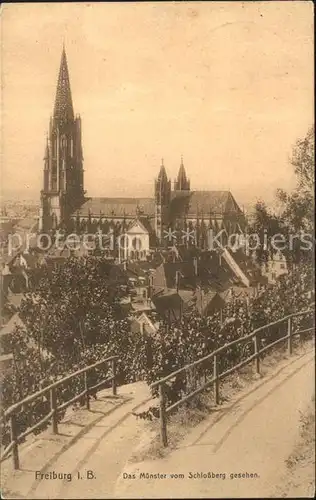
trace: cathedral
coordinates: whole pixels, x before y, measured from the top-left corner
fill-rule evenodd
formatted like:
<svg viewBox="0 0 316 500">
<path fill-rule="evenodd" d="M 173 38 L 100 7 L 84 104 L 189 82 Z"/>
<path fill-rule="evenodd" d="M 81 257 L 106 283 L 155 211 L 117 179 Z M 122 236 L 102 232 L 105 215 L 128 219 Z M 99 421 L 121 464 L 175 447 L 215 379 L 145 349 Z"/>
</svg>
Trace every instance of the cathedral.
<svg viewBox="0 0 316 500">
<path fill-rule="evenodd" d="M 151 248 L 181 244 L 193 244 L 202 248 L 207 248 L 207 235 L 210 229 L 217 233 L 222 231 L 227 239 L 230 234 L 243 231 L 246 225 L 244 214 L 229 191 L 196 191 L 191 189 L 190 181 L 187 176 L 182 157 L 177 177 L 172 184 L 162 160 L 157 177 L 154 182 L 152 198 L 116 198 L 110 197 L 88 198 L 84 190 L 84 180 L 83 157 L 80 115 L 75 115 L 73 105 L 66 53 L 63 47 L 58 78 L 53 114 L 50 121 L 44 160 L 43 188 L 41 192 L 41 204 L 39 222 L 39 231 L 46 232 L 62 227 L 71 232 L 90 233 L 100 230 L 104 233 L 126 234 L 133 237 L 134 247 L 129 248 L 128 256 L 132 258 L 145 259 Z"/>
</svg>

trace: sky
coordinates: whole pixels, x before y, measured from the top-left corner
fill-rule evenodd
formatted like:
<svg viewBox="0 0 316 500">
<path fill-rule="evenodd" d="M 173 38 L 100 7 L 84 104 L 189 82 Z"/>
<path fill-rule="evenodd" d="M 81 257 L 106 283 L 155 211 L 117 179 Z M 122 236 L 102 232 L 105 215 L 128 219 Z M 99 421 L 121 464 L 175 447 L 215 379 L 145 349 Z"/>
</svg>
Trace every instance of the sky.
<svg viewBox="0 0 316 500">
<path fill-rule="evenodd" d="M 271 201 L 276 188 L 292 189 L 294 180 L 288 157 L 296 140 L 305 135 L 313 120 L 314 101 L 313 90 L 313 2 L 282 2 L 175 2 L 36 4 L 4 4 L 1 10 L 2 68 L 2 122 L 1 153 L 3 196 L 38 198 L 43 180 L 43 158 L 49 118 L 52 113 L 63 42 L 66 48 L 75 113 L 80 113 L 82 120 L 85 185 L 88 196 L 153 196 L 153 180 L 158 173 L 162 157 L 169 176 L 174 179 L 179 168 L 181 155 L 193 189 L 230 189 L 241 206 L 259 197 Z"/>
</svg>

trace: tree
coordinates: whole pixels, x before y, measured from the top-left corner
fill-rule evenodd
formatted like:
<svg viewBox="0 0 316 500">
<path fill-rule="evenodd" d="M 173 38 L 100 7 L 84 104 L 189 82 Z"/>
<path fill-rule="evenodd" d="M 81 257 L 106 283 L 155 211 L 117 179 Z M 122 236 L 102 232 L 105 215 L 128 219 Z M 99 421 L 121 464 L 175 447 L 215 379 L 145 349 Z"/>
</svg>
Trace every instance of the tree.
<svg viewBox="0 0 316 500">
<path fill-rule="evenodd" d="M 294 171 L 297 176 L 298 182 L 298 187 L 302 192 L 307 193 L 312 193 L 314 188 L 314 158 L 315 154 L 314 145 L 314 137 L 315 131 L 313 125 L 308 131 L 306 137 L 303 139 L 299 139 L 294 146 L 291 159 L 291 163 L 294 168 Z"/>
<path fill-rule="evenodd" d="M 294 146 L 290 159 L 296 178 L 296 187 L 290 194 L 281 189 L 277 189 L 277 199 L 281 204 L 281 214 L 276 214 L 267 208 L 264 202 L 258 201 L 255 207 L 255 216 L 251 228 L 259 237 L 260 243 L 255 252 L 255 256 L 258 263 L 266 262 L 271 255 L 277 250 L 277 245 L 271 245 L 271 238 L 275 235 L 282 235 L 285 244 L 280 244 L 279 248 L 285 256 L 289 266 L 296 265 L 301 261 L 310 262 L 312 258 L 311 252 L 312 248 L 312 233 L 314 221 L 314 127 L 311 127 L 304 139 L 299 139 Z M 265 236 L 267 245 L 263 244 Z"/>
<path fill-rule="evenodd" d="M 44 349 L 50 353 L 57 359 L 62 359 L 65 365 L 72 366 L 80 361 L 84 353 L 93 352 L 97 346 L 108 352 L 118 334 L 124 338 L 129 326 L 120 309 L 120 300 L 128 291 L 127 279 L 120 269 L 96 257 L 71 258 L 55 269 L 49 266 L 40 269 L 33 290 L 26 295 L 21 305 L 21 318 L 24 322 L 30 335 L 38 346 L 39 353 Z"/>
<path fill-rule="evenodd" d="M 86 257 L 78 259 L 71 258 L 59 268 L 49 273 L 48 269 L 43 269 L 43 276 L 22 306 L 21 316 L 27 325 L 26 332 L 17 327 L 10 340 L 10 349 L 14 356 L 13 370 L 3 374 L 1 382 L 2 414 L 7 407 L 53 382 L 57 379 L 113 354 L 119 354 L 118 367 L 119 383 L 126 383 L 141 379 L 151 383 L 231 342 L 264 325 L 294 312 L 307 310 L 313 298 L 313 270 L 311 265 L 302 264 L 281 279 L 271 288 L 267 287 L 260 295 L 246 302 L 242 299 L 235 298 L 224 308 L 222 321 L 218 311 L 210 317 L 202 317 L 193 310 L 171 324 L 161 323 L 158 332 L 151 336 L 131 332 L 128 321 L 121 315 L 117 302 L 123 292 L 124 275 L 112 275 L 107 264 L 100 259 Z M 176 401 L 183 393 L 194 390 L 201 377 L 212 376 L 213 365 L 208 360 L 204 365 L 170 381 L 167 388 L 168 404 Z M 18 428 L 21 433 L 41 420 L 49 411 L 49 401 L 44 398 L 28 404 L 18 415 Z M 252 339 L 250 343 L 230 347 L 219 360 L 219 368 L 222 373 L 252 354 L 253 344 Z M 57 401 L 60 405 L 84 390 L 84 380 L 77 378 L 60 386 L 57 391 Z M 94 371 L 88 385 L 95 385 L 105 378 L 104 367 Z M 282 334 L 282 329 L 269 329 L 262 342 L 272 342 Z M 10 441 L 10 428 L 5 424 L 1 439 L 5 447 Z M 302 325 L 302 329 L 312 326 L 313 315 L 312 310 L 308 322 Z M 45 356 L 38 357 L 38 345 L 48 351 Z M 294 326 L 295 330 L 299 330 L 301 317 L 297 317 Z"/>
<path fill-rule="evenodd" d="M 249 246 L 254 249 L 254 256 L 258 264 L 262 264 L 267 262 L 272 257 L 276 250 L 273 246 L 273 242 L 272 238 L 276 235 L 280 234 L 284 236 L 286 229 L 282 224 L 278 216 L 268 209 L 264 201 L 261 200 L 256 203 L 255 208 L 254 217 L 250 229 L 254 234 L 253 241 L 249 241 Z"/>
<path fill-rule="evenodd" d="M 312 231 L 313 227 L 314 209 L 314 174 L 315 170 L 314 155 L 314 125 L 308 131 L 305 138 L 297 141 L 293 149 L 290 161 L 295 173 L 297 182 L 296 187 L 292 193 L 286 193 L 283 189 L 278 189 L 277 196 L 282 205 L 283 210 L 282 215 L 283 222 L 293 231 Z"/>
</svg>

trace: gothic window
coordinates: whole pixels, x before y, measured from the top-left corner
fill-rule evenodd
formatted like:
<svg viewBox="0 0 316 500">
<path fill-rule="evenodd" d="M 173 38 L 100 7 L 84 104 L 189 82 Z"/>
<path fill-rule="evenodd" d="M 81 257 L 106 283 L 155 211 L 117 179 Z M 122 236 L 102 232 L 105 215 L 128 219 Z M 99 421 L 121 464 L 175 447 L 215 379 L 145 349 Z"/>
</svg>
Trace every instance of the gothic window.
<svg viewBox="0 0 316 500">
<path fill-rule="evenodd" d="M 141 240 L 139 237 L 134 237 L 132 241 L 132 247 L 135 249 L 140 250 L 142 245 Z"/>
<path fill-rule="evenodd" d="M 85 232 L 84 231 L 86 230 L 86 226 L 87 226 L 86 222 L 83 218 L 81 221 L 81 231 Z"/>
<path fill-rule="evenodd" d="M 68 228 L 68 230 L 71 234 L 75 229 L 76 225 L 75 223 L 75 219 L 71 218 L 69 221 Z"/>
<path fill-rule="evenodd" d="M 126 250 L 129 246 L 129 239 L 127 235 L 123 234 L 118 238 L 118 240 L 119 246 L 124 250 Z"/>
<path fill-rule="evenodd" d="M 106 234 L 109 230 L 109 224 L 107 220 L 105 220 L 107 219 L 103 220 L 102 229 Z"/>
</svg>

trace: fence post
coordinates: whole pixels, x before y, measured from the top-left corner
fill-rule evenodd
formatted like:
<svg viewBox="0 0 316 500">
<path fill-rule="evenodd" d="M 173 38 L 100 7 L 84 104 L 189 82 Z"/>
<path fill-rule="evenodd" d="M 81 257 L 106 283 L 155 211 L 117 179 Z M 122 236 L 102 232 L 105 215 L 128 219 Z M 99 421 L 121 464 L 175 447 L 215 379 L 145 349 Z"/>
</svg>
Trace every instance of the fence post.
<svg viewBox="0 0 316 500">
<path fill-rule="evenodd" d="M 164 389 L 165 389 L 163 382 L 162 384 L 159 384 L 159 388 L 160 410 L 160 426 L 161 440 L 164 447 L 168 447 L 167 434 L 167 425 L 166 416 L 165 393 Z"/>
<path fill-rule="evenodd" d="M 10 426 L 11 442 L 13 443 L 12 454 L 13 462 L 13 466 L 15 470 L 19 469 L 19 460 L 18 447 L 17 434 L 16 419 L 14 414 L 11 414 L 10 419 Z"/>
<path fill-rule="evenodd" d="M 213 360 L 213 368 L 214 388 L 214 394 L 215 404 L 218 405 L 219 403 L 219 388 L 218 369 L 218 357 L 215 353 Z"/>
<path fill-rule="evenodd" d="M 116 359 L 115 357 L 112 361 L 112 372 L 113 376 L 112 383 L 112 387 L 113 395 L 116 395 L 117 393 L 116 376 Z"/>
<path fill-rule="evenodd" d="M 50 404 L 52 415 L 52 430 L 53 434 L 58 434 L 58 424 L 57 420 L 56 403 L 56 388 L 54 387 L 50 389 Z"/>
<path fill-rule="evenodd" d="M 255 365 L 256 373 L 259 374 L 260 374 L 260 355 L 259 342 L 258 333 L 256 332 L 253 338 L 254 344 L 254 353 L 256 357 L 255 358 Z"/>
<path fill-rule="evenodd" d="M 288 318 L 287 326 L 288 336 L 288 355 L 291 355 L 292 353 L 292 318 Z"/>
<path fill-rule="evenodd" d="M 88 377 L 87 372 L 88 371 L 84 372 L 84 378 L 85 394 L 86 406 L 87 410 L 90 410 L 90 401 L 89 392 Z"/>
</svg>

